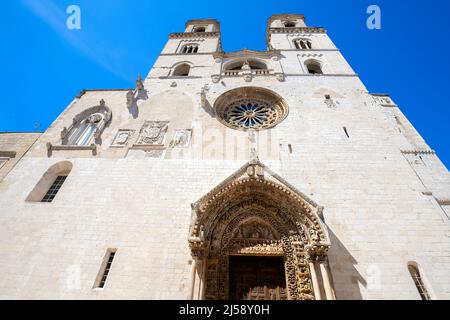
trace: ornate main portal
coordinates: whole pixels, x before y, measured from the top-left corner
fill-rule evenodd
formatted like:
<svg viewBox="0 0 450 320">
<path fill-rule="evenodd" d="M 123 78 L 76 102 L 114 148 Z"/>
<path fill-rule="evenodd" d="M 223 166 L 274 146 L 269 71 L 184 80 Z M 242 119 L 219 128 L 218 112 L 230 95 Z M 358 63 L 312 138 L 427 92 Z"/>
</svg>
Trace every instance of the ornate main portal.
<svg viewBox="0 0 450 320">
<path fill-rule="evenodd" d="M 193 205 L 194 215 L 189 243 L 194 260 L 192 271 L 192 283 L 190 299 L 262 299 L 266 300 L 275 299 L 307 300 L 322 299 L 322 294 L 328 299 L 335 299 L 329 274 L 326 255 L 330 244 L 326 228 L 320 217 L 321 208 L 258 161 L 249 163 Z M 264 270 L 258 273 L 257 269 Z"/>
</svg>

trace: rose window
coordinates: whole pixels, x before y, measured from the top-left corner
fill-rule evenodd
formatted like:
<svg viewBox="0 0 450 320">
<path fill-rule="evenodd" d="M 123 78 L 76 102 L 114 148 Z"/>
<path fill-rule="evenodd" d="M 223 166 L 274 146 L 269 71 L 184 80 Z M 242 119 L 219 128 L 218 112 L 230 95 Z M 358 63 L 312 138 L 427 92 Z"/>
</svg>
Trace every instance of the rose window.
<svg viewBox="0 0 450 320">
<path fill-rule="evenodd" d="M 260 130 L 272 128 L 281 122 L 287 116 L 287 107 L 283 99 L 273 92 L 262 88 L 248 87 L 244 87 L 231 90 L 223 94 L 216 100 L 215 109 L 219 120 L 225 125 L 234 129 L 243 130 Z"/>
<path fill-rule="evenodd" d="M 242 100 L 236 102 L 224 109 L 224 120 L 235 126 L 247 129 L 258 129 L 267 127 L 273 124 L 277 119 L 277 110 L 263 101 L 251 100 Z"/>
</svg>

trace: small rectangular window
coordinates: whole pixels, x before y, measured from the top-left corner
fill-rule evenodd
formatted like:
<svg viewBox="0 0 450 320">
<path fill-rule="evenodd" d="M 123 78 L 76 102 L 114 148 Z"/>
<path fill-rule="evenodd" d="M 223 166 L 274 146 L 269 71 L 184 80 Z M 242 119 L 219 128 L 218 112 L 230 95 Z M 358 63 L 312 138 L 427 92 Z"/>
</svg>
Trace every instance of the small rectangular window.
<svg viewBox="0 0 450 320">
<path fill-rule="evenodd" d="M 1 157 L 0 158 L 0 170 L 3 166 L 4 165 L 5 165 L 8 160 L 9 162 L 9 158 Z"/>
<path fill-rule="evenodd" d="M 102 263 L 100 271 L 98 275 L 95 283 L 94 288 L 104 288 L 109 273 L 116 253 L 117 249 L 108 249 Z"/>
<path fill-rule="evenodd" d="M 291 155 L 293 151 L 292 146 L 291 144 L 288 145 L 289 151 L 289 152 Z"/>
<path fill-rule="evenodd" d="M 49 203 L 53 201 L 67 177 L 68 176 L 58 176 L 45 195 L 41 201 L 42 202 L 47 202 Z"/>
<path fill-rule="evenodd" d="M 331 98 L 331 96 L 329 95 L 325 95 L 325 99 L 328 100 L 332 99 Z"/>
<path fill-rule="evenodd" d="M 346 127 L 343 127 L 343 129 L 348 139 L 349 138 L 350 138 L 348 131 Z"/>
</svg>

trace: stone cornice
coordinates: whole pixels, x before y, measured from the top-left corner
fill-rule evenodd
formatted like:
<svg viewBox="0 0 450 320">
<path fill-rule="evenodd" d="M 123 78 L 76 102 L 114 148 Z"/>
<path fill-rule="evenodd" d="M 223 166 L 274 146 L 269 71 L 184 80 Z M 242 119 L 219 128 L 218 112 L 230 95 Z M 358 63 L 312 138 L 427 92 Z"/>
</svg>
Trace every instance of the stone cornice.
<svg viewBox="0 0 450 320">
<path fill-rule="evenodd" d="M 204 52 L 200 53 L 199 52 L 195 53 L 161 53 L 160 56 L 178 56 L 183 55 L 188 56 L 205 55 L 212 55 L 216 53 L 217 52 Z"/>
<path fill-rule="evenodd" d="M 357 77 L 360 75 L 356 74 L 284 74 L 287 76 L 294 76 L 311 77 Z"/>
<path fill-rule="evenodd" d="M 93 144 L 85 146 L 71 145 L 53 145 L 53 144 L 49 142 L 46 144 L 48 157 L 52 156 L 52 151 L 84 151 L 88 150 L 92 151 L 92 154 L 95 155 L 97 154 L 97 145 Z"/>
<path fill-rule="evenodd" d="M 77 99 L 79 99 L 85 94 L 88 92 L 117 92 L 134 90 L 134 88 L 118 88 L 114 89 L 82 89 L 76 96 Z"/>
<path fill-rule="evenodd" d="M 220 32 L 185 32 L 183 33 L 171 33 L 169 37 L 171 39 L 190 38 L 212 38 L 216 37 L 220 38 Z"/>
<path fill-rule="evenodd" d="M 325 28 L 317 27 L 298 27 L 292 28 L 280 27 L 276 27 L 274 28 L 269 28 L 269 32 L 272 33 L 326 33 L 326 29 Z"/>
<path fill-rule="evenodd" d="M 286 28 L 273 28 L 269 27 L 267 30 L 266 34 L 266 38 L 267 46 L 270 47 L 270 42 L 272 33 L 326 33 L 326 29 L 319 27 L 306 27 Z"/>
<path fill-rule="evenodd" d="M 321 52 L 337 52 L 341 50 L 337 49 L 281 49 L 278 51 L 290 51 L 307 52 L 316 52 L 314 51 Z"/>
<path fill-rule="evenodd" d="M 425 155 L 429 155 L 437 153 L 433 150 L 401 150 L 401 153 L 404 154 Z"/>
<path fill-rule="evenodd" d="M 217 52 L 213 54 L 214 59 L 215 58 L 227 58 L 248 57 L 253 57 L 270 58 L 274 56 L 278 56 L 280 55 L 280 51 L 278 50 L 258 51 L 246 49 L 242 50 L 227 53 L 223 52 Z"/>
</svg>

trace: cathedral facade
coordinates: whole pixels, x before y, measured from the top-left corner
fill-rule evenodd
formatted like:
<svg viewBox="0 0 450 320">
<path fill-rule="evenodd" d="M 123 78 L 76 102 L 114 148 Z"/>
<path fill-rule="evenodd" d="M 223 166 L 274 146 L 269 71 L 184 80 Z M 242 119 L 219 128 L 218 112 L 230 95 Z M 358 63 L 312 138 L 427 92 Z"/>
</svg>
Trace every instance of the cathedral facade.
<svg viewBox="0 0 450 320">
<path fill-rule="evenodd" d="M 35 138 L 0 183 L 0 299 L 251 299 L 284 300 L 385 299 L 450 299 L 450 173 L 388 95 L 369 92 L 328 36 L 325 29 L 307 26 L 303 15 L 288 14 L 270 16 L 267 26 L 267 51 L 222 51 L 220 25 L 213 19 L 188 21 L 183 32 L 173 33 L 146 78 L 138 77 L 135 89 L 83 90 L 45 132 Z M 15 151 L 0 145 L 3 167 Z"/>
</svg>

